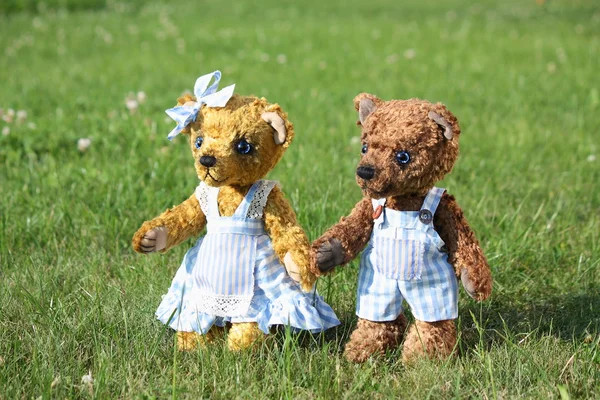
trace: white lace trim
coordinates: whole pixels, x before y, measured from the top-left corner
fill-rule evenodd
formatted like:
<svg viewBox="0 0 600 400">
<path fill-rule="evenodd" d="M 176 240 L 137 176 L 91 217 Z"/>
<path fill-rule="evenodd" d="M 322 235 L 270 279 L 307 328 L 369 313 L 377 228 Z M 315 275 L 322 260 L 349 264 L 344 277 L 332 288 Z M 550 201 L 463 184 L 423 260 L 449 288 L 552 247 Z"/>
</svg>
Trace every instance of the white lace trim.
<svg viewBox="0 0 600 400">
<path fill-rule="evenodd" d="M 255 219 L 262 219 L 264 210 L 270 193 L 278 183 L 277 181 L 261 181 L 248 208 L 246 218 Z M 213 216 L 216 210 L 213 210 L 212 203 L 217 201 L 210 195 L 218 195 L 218 189 L 214 191 L 204 183 L 202 183 L 196 188 L 195 195 L 198 200 L 203 213 L 207 216 Z"/>
<path fill-rule="evenodd" d="M 265 207 L 270 193 L 277 183 L 276 181 L 261 181 L 260 185 L 257 189 L 252 200 L 247 213 L 247 218 L 256 219 L 262 219 L 263 215 L 264 207 Z"/>
<path fill-rule="evenodd" d="M 209 208 L 209 203 L 208 190 L 207 186 L 203 183 L 201 183 L 196 189 L 195 193 L 198 200 L 201 208 L 204 214 L 208 216 Z"/>
<path fill-rule="evenodd" d="M 246 315 L 251 304 L 252 300 L 252 295 L 248 296 L 238 295 L 218 295 L 203 293 L 202 292 L 201 301 L 198 301 L 197 307 L 198 311 L 204 312 L 210 315 L 213 315 L 221 317 L 233 317 Z"/>
</svg>

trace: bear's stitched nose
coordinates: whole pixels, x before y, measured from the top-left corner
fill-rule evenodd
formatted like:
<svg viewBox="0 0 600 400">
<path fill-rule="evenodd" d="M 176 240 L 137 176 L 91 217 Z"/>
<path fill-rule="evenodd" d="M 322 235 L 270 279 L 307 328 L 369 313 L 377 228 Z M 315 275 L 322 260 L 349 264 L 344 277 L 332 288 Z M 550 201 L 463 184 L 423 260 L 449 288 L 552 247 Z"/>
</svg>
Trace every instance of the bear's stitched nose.
<svg viewBox="0 0 600 400">
<path fill-rule="evenodd" d="M 211 156 L 201 156 L 199 161 L 200 161 L 201 164 L 206 167 L 211 167 L 215 165 L 217 161 L 215 157 Z"/>
<path fill-rule="evenodd" d="M 366 180 L 369 180 L 373 178 L 375 174 L 375 171 L 373 167 L 369 166 L 359 166 L 356 172 L 359 177 Z"/>
</svg>

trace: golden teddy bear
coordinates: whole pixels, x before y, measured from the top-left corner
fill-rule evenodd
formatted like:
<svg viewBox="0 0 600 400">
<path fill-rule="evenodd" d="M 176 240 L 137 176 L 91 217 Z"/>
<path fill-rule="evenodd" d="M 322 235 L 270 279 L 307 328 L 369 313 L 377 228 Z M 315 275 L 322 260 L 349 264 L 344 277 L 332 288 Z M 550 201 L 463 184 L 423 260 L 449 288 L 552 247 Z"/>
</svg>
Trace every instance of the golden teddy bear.
<svg viewBox="0 0 600 400">
<path fill-rule="evenodd" d="M 349 215 L 332 227 L 313 243 L 311 269 L 317 274 L 326 273 L 336 266 L 348 263 L 364 248 L 360 265 L 356 313 L 359 318 L 357 326 L 345 348 L 346 357 L 352 362 L 363 362 L 374 354 L 382 354 L 399 345 L 407 327 L 407 320 L 403 312 L 403 300 L 407 302 L 416 321 L 409 329 L 403 344 L 403 361 L 408 362 L 423 356 L 444 358 L 453 353 L 456 344 L 457 334 L 454 321 L 458 315 L 458 276 L 471 297 L 481 301 L 490 295 L 492 286 L 491 272 L 485 257 L 459 206 L 453 197 L 434 185 L 451 171 L 458 156 L 459 125 L 454 115 L 443 105 L 417 99 L 384 101 L 371 94 L 362 93 L 353 99 L 361 127 L 362 155 L 356 171 L 356 180 L 365 195 Z"/>
<path fill-rule="evenodd" d="M 199 344 L 210 343 L 227 329 L 227 344 L 232 351 L 247 348 L 263 339 L 274 325 L 287 325 L 293 329 L 317 332 L 339 324 L 334 312 L 318 295 L 311 293 L 316 277 L 309 270 L 309 242 L 290 205 L 275 182 L 262 179 L 279 161 L 295 136 L 293 126 L 279 105 L 267 103 L 267 99 L 233 94 L 233 85 L 217 91 L 221 73 L 217 71 L 198 78 L 194 91 L 195 96 L 187 95 L 178 99 L 178 106 L 166 112 L 179 123 L 168 138 L 182 132 L 188 139 L 200 184 L 187 200 L 142 225 L 133 238 L 133 248 L 139 253 L 164 252 L 207 229 L 207 233 L 187 253 L 156 313 L 158 319 L 177 331 L 178 348 L 182 350 L 194 349 Z"/>
</svg>

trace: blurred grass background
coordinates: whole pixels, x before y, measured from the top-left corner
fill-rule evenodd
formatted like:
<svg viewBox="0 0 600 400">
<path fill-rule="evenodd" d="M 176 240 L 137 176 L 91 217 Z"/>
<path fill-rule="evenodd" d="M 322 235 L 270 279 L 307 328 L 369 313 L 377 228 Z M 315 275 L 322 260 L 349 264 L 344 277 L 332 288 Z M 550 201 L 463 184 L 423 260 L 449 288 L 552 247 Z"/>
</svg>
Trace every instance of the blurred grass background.
<svg viewBox="0 0 600 400">
<path fill-rule="evenodd" d="M 387 397 L 600 398 L 600 242 L 599 148 L 600 144 L 600 6 L 595 0 L 476 2 L 458 0 L 431 2 L 346 1 L 182 2 L 50 1 L 6 0 L 0 3 L 0 273 L 0 398 L 36 397 L 329 398 Z M 462 122 L 461 159 L 442 185 L 457 197 L 489 258 L 496 281 L 491 300 L 477 305 L 461 290 L 461 357 L 446 363 L 424 362 L 406 370 L 396 354 L 357 367 L 346 362 L 341 353 L 353 324 L 357 263 L 319 282 L 319 289 L 338 313 L 344 326 L 318 337 L 281 335 L 257 354 L 231 354 L 220 346 L 190 354 L 174 353 L 172 334 L 153 319 L 153 313 L 189 245 L 183 245 L 163 256 L 143 257 L 132 252 L 129 239 L 142 222 L 188 197 L 197 184 L 189 149 L 181 138 L 169 143 L 165 137 L 172 125 L 164 113 L 184 90 L 191 90 L 197 76 L 218 69 L 223 72 L 223 87 L 234 82 L 239 93 L 260 95 L 280 104 L 297 127 L 295 142 L 269 178 L 280 180 L 310 238 L 315 239 L 361 198 L 353 176 L 360 149 L 352 98 L 365 90 L 386 99 L 418 97 L 446 103 Z M 91 139 L 88 149 L 78 149 L 79 139 Z M 93 383 L 82 383 L 82 376 L 92 374 Z"/>
</svg>

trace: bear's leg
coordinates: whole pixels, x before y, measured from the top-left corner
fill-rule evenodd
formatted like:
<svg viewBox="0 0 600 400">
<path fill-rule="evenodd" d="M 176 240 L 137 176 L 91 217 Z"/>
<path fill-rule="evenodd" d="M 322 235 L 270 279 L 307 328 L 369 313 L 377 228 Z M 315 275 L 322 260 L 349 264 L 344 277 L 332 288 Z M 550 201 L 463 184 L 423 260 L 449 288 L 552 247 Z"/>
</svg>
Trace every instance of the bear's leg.
<svg viewBox="0 0 600 400">
<path fill-rule="evenodd" d="M 371 355 L 378 354 L 384 354 L 387 349 L 392 349 L 398 346 L 407 327 L 407 320 L 404 314 L 400 314 L 396 320 L 387 322 L 375 322 L 359 318 L 357 327 L 353 332 L 349 341 L 345 347 L 345 355 L 348 360 L 352 362 L 359 363 L 365 362 Z"/>
<path fill-rule="evenodd" d="M 448 320 L 433 322 L 427 322 L 416 320 L 414 325 L 411 326 L 408 333 L 403 346 L 403 363 L 407 364 L 416 359 L 423 356 L 433 358 L 444 359 L 451 355 L 455 347 L 457 339 L 457 332 L 454 320 Z"/>
<path fill-rule="evenodd" d="M 224 328 L 216 326 L 214 326 L 204 335 L 200 334 L 196 332 L 189 332 L 177 331 L 177 346 L 178 350 L 183 351 L 189 351 L 194 350 L 199 347 L 205 348 L 207 344 L 214 342 L 215 339 L 224 332 Z"/>
<path fill-rule="evenodd" d="M 263 340 L 266 336 L 259 328 L 257 323 L 253 322 L 233 323 L 228 332 L 228 348 L 233 351 L 238 351 L 246 349 Z"/>
</svg>

